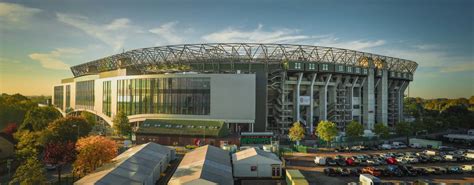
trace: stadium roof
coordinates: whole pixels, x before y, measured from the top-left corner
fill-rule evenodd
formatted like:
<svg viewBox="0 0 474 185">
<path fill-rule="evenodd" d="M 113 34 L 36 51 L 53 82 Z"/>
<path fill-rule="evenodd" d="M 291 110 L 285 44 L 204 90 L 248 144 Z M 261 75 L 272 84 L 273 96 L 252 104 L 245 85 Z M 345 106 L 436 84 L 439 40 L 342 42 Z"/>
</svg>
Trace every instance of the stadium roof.
<svg viewBox="0 0 474 185">
<path fill-rule="evenodd" d="M 418 65 L 415 61 L 408 60 L 347 49 L 328 47 L 304 45 L 280 44 L 244 43 L 209 43 L 207 44 L 189 44 L 154 47 L 137 49 L 124 52 L 71 67 L 71 70 L 75 77 L 93 74 L 100 72 L 115 70 L 120 68 L 129 67 L 137 70 L 142 73 L 146 73 L 147 67 L 159 64 L 176 64 L 209 63 L 217 61 L 222 62 L 269 63 L 279 63 L 284 60 L 290 60 L 321 63 L 331 63 L 367 67 L 367 62 L 362 62 L 366 59 L 371 59 L 382 64 L 378 65 L 371 64 L 371 67 L 383 68 L 393 71 L 414 73 Z"/>
<path fill-rule="evenodd" d="M 170 152 L 171 149 L 152 142 L 133 147 L 113 159 L 111 163 L 108 163 L 97 169 L 95 172 L 85 176 L 78 181 L 73 184 L 143 184 L 153 174 L 156 167 L 165 160 L 166 154 Z"/>
<path fill-rule="evenodd" d="M 223 150 L 219 148 L 210 145 L 206 145 L 195 149 L 195 150 L 186 154 L 179 165 L 168 184 L 172 185 L 179 184 L 225 184 L 232 185 L 234 181 L 232 174 L 232 167 L 230 161 L 230 157 L 228 151 Z"/>
</svg>

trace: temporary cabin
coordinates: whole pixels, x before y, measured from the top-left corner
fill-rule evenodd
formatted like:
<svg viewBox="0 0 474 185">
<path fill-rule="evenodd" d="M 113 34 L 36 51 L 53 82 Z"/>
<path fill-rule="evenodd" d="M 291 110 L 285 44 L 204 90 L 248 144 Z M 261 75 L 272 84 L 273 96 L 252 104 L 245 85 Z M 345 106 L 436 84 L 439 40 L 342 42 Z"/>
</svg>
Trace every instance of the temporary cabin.
<svg viewBox="0 0 474 185">
<path fill-rule="evenodd" d="M 248 177 L 281 178 L 281 173 L 282 163 L 280 159 L 273 153 L 264 151 L 260 149 L 256 148 L 250 148 L 245 150 L 238 152 L 232 155 L 232 160 L 233 170 L 234 177 L 238 178 L 241 177 Z"/>
<path fill-rule="evenodd" d="M 170 157 L 173 149 L 154 143 L 148 143 L 136 146 L 129 149 L 115 158 L 109 163 L 105 164 L 94 172 L 73 183 L 77 185 L 82 184 L 112 185 L 119 184 L 135 184 L 154 185 L 160 177 L 161 172 L 165 171 L 171 158 Z"/>
<path fill-rule="evenodd" d="M 228 185 L 233 185 L 234 182 L 232 174 L 232 168 L 230 160 L 230 156 L 229 152 L 219 148 L 210 145 L 206 145 L 198 148 L 186 154 L 177 168 L 171 179 L 168 183 L 168 185 L 193 185 L 197 184 L 202 185 L 213 185 L 217 184 Z"/>
</svg>

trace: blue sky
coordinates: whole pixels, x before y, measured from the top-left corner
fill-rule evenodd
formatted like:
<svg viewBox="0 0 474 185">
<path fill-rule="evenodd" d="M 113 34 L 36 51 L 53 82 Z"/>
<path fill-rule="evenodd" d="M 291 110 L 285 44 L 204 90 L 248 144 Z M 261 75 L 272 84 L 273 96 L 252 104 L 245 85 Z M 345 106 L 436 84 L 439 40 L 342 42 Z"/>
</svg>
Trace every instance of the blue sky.
<svg viewBox="0 0 474 185">
<path fill-rule="evenodd" d="M 410 96 L 418 96 L 427 98 L 444 97 L 469 97 L 474 94 L 474 1 L 452 0 L 439 1 L 433 0 L 408 0 L 392 1 L 384 0 L 362 1 L 282 1 L 276 0 L 256 1 L 178 0 L 128 1 L 94 1 L 90 0 L 78 1 L 4 1 L 0 0 L 0 92 L 34 95 L 51 95 L 51 86 L 72 75 L 68 67 L 130 49 L 172 44 L 212 42 L 262 42 L 304 44 L 338 47 L 376 53 L 413 60 L 419 63 L 414 82 L 410 85 Z"/>
</svg>

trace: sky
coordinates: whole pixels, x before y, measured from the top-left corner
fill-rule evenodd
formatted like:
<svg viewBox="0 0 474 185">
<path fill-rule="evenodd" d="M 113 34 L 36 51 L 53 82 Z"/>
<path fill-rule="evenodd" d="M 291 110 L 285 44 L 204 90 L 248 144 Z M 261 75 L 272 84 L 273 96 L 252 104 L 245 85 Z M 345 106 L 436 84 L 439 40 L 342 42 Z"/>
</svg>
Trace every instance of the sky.
<svg viewBox="0 0 474 185">
<path fill-rule="evenodd" d="M 303 44 L 344 48 L 412 60 L 420 64 L 409 87 L 409 96 L 428 98 L 448 98 L 469 97 L 474 95 L 474 0 L 336 0 L 329 1 L 307 0 L 242 0 L 238 1 L 220 0 L 138 0 L 134 1 L 116 0 L 99 1 L 95 0 L 74 1 L 70 0 L 22 0 L 16 1 L 0 0 L 0 93 L 20 93 L 26 95 L 52 95 L 52 85 L 60 83 L 60 79 L 73 77 L 69 67 L 132 49 L 175 44 L 230 42 L 249 42 Z"/>
</svg>

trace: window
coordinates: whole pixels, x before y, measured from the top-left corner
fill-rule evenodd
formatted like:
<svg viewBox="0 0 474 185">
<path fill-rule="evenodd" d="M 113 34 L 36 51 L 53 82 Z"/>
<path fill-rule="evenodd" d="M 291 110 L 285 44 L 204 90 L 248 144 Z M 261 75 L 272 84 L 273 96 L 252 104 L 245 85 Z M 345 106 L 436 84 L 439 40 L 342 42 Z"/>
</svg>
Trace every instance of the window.
<svg viewBox="0 0 474 185">
<path fill-rule="evenodd" d="M 323 64 L 322 66 L 323 70 L 328 70 L 328 64 Z"/>
<path fill-rule="evenodd" d="M 257 171 L 257 166 L 251 166 L 251 171 Z"/>
<path fill-rule="evenodd" d="M 343 71 L 345 70 L 343 68 L 345 67 L 341 65 L 339 66 L 338 67 L 338 71 L 342 72 Z"/>
<path fill-rule="evenodd" d="M 368 70 L 367 72 L 367 69 L 363 69 L 363 73 L 366 74 L 367 74 Z"/>
<path fill-rule="evenodd" d="M 309 65 L 309 69 L 312 70 L 316 69 L 315 68 L 315 64 L 310 63 Z"/>
<path fill-rule="evenodd" d="M 63 100 L 64 94 L 63 96 L 64 90 L 63 86 L 57 86 L 55 87 L 54 88 L 54 105 L 59 108 L 62 109 L 63 109 Z"/>
<path fill-rule="evenodd" d="M 280 165 L 276 164 L 274 165 L 272 165 L 272 176 L 275 177 L 280 177 L 280 169 L 281 171 Z"/>
<path fill-rule="evenodd" d="M 352 67 L 347 67 L 347 72 L 351 73 L 352 71 Z"/>
<path fill-rule="evenodd" d="M 360 73 L 360 68 L 356 68 L 355 71 L 356 73 Z"/>
<path fill-rule="evenodd" d="M 93 110 L 94 108 L 94 101 L 95 97 L 94 90 L 94 80 L 88 80 L 90 81 L 85 81 L 77 82 L 76 85 L 76 108 L 80 108 Z"/>
<path fill-rule="evenodd" d="M 360 105 L 353 105 L 353 109 L 359 109 L 360 107 Z"/>
<path fill-rule="evenodd" d="M 301 69 L 301 63 L 295 63 L 295 69 Z"/>
<path fill-rule="evenodd" d="M 110 116 L 111 116 L 111 81 L 104 81 L 103 84 L 103 104 L 102 111 L 105 115 Z"/>
</svg>

